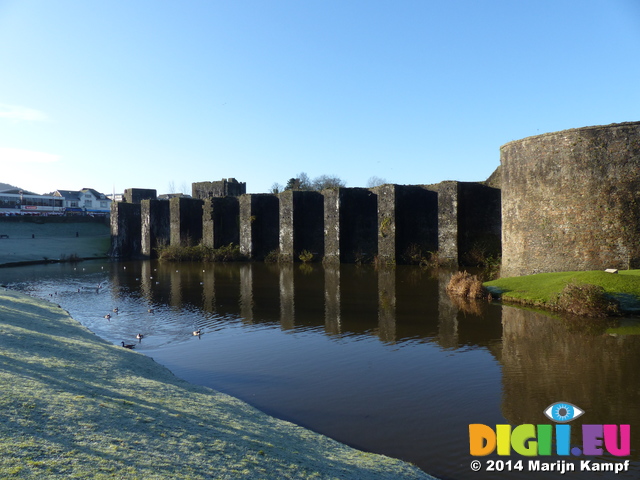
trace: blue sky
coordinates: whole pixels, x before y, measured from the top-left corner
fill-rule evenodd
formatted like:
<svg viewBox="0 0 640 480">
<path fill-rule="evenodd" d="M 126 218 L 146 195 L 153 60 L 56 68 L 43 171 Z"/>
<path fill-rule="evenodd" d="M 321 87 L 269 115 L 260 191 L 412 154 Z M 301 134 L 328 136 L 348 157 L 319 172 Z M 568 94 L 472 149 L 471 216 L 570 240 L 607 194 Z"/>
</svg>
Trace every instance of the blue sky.
<svg viewBox="0 0 640 480">
<path fill-rule="evenodd" d="M 640 0 L 541 0 L 359 1 L 355 0 L 95 1 L 0 0 L 0 181 L 40 193 L 61 189 L 94 188 L 106 193 L 133 187 L 190 192 L 192 182 L 234 177 L 247 183 L 247 192 L 263 192 L 304 170 L 310 177 L 326 174 L 339 176 L 350 186 L 364 186 L 372 175 L 400 184 L 426 184 L 449 180 L 473 181 L 486 179 L 499 164 L 499 146 L 514 139 L 570 128 L 640 120 Z"/>
</svg>

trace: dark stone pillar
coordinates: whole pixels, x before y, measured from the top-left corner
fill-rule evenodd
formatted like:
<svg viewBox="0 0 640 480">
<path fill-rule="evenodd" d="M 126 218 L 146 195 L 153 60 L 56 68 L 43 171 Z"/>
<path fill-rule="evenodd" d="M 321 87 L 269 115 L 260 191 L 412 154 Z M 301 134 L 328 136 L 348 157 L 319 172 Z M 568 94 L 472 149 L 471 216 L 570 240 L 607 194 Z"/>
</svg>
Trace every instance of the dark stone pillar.
<svg viewBox="0 0 640 480">
<path fill-rule="evenodd" d="M 397 195 L 398 185 L 389 184 L 380 186 L 375 188 L 378 197 L 378 261 L 384 264 L 392 265 L 396 263 L 397 251 L 396 225 Z"/>
<path fill-rule="evenodd" d="M 341 263 L 363 263 L 372 261 L 378 251 L 378 229 L 377 196 L 373 191 L 363 188 L 339 188 L 324 190 L 325 246 L 325 263 L 330 264 Z"/>
<path fill-rule="evenodd" d="M 202 240 L 203 224 L 202 220 L 203 216 L 202 212 L 203 200 L 180 197 L 175 197 L 170 200 L 170 241 L 171 245 L 181 246 L 196 245 Z"/>
<path fill-rule="evenodd" d="M 470 182 L 461 182 L 459 186 L 458 225 L 459 255 L 461 263 L 475 266 L 490 257 L 498 258 L 501 253 L 501 193 L 500 189 L 489 187 L 482 184 Z"/>
<path fill-rule="evenodd" d="M 142 200 L 149 199 L 156 199 L 157 193 L 155 189 L 149 189 L 131 188 L 129 189 L 125 189 L 124 194 L 124 198 L 125 202 L 129 203 L 140 204 Z"/>
<path fill-rule="evenodd" d="M 156 247 L 163 245 L 168 245 L 170 241 L 170 212 L 168 200 L 147 200 L 141 200 L 141 251 L 142 255 L 153 258 L 157 258 Z"/>
<path fill-rule="evenodd" d="M 444 263 L 448 263 L 454 265 L 458 265 L 459 261 L 459 254 L 458 233 L 459 229 L 458 220 L 459 186 L 459 182 L 453 181 L 447 181 L 438 184 L 438 253 L 440 258 Z"/>
<path fill-rule="evenodd" d="M 319 192 L 307 191 L 290 191 L 283 192 L 279 196 L 280 231 L 279 237 L 280 260 L 290 262 L 298 260 L 301 252 L 305 250 L 315 255 L 314 259 L 321 258 L 324 254 L 324 242 L 323 238 L 324 222 L 323 214 L 324 206 L 323 196 Z"/>
<path fill-rule="evenodd" d="M 249 194 L 239 197 L 240 239 L 240 248 L 243 255 L 253 259 L 261 260 L 272 251 L 277 251 L 279 242 L 279 204 L 278 199 L 275 195 L 267 194 Z"/>
<path fill-rule="evenodd" d="M 140 254 L 141 250 L 141 211 L 140 204 L 135 204 L 120 202 L 112 202 L 110 219 L 111 227 L 111 245 L 110 256 L 118 258 L 129 258 Z"/>
<path fill-rule="evenodd" d="M 240 241 L 239 214 L 239 202 L 237 197 L 216 197 L 204 200 L 203 211 L 203 244 L 216 249 L 231 244 L 239 245 Z"/>
<path fill-rule="evenodd" d="M 427 252 L 437 250 L 438 214 L 438 206 L 437 193 L 420 186 L 384 185 L 375 189 L 378 196 L 378 260 L 386 264 L 392 264 L 409 261 L 410 252 L 421 252 L 424 256 Z"/>
<path fill-rule="evenodd" d="M 400 258 L 404 262 L 409 262 L 408 257 L 411 251 L 421 251 L 424 256 L 428 252 L 435 252 L 438 248 L 438 193 L 421 186 L 398 186 L 396 197 L 396 258 Z"/>
</svg>

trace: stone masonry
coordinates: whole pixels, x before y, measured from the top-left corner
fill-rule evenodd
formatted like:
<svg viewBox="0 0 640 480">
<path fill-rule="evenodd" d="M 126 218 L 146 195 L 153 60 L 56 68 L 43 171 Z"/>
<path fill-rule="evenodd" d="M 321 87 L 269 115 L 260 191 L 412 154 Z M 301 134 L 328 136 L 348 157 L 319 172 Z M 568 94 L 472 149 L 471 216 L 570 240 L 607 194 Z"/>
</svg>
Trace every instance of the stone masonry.
<svg viewBox="0 0 640 480">
<path fill-rule="evenodd" d="M 545 272 L 615 268 L 619 269 L 640 268 L 640 141 L 640 122 L 574 129 L 546 134 L 507 143 L 501 149 L 502 200 L 502 276 L 512 276 Z"/>
</svg>

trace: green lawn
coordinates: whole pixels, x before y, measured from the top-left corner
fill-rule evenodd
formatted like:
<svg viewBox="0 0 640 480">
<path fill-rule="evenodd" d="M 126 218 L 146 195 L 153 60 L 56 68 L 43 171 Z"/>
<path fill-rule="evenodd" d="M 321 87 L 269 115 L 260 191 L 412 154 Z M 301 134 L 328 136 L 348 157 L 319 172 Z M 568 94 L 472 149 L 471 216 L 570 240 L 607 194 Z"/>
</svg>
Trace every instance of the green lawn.
<svg viewBox="0 0 640 480">
<path fill-rule="evenodd" d="M 551 306 L 564 287 L 570 282 L 599 285 L 610 295 L 616 298 L 620 302 L 621 310 L 629 312 L 640 312 L 640 270 L 624 270 L 616 274 L 611 274 L 600 271 L 543 273 L 518 277 L 504 278 L 487 282 L 483 284 L 494 293 L 501 295 L 502 300 L 545 307 Z"/>
</svg>

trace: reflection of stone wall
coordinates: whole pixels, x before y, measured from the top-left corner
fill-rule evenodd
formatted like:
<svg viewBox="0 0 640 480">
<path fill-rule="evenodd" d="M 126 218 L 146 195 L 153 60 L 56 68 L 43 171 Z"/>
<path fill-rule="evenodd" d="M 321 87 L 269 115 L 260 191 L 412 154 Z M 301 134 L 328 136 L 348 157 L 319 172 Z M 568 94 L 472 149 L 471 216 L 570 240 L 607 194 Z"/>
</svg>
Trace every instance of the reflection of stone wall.
<svg viewBox="0 0 640 480">
<path fill-rule="evenodd" d="M 396 332 L 396 269 L 392 267 L 380 267 L 378 270 L 378 329 L 377 334 L 382 341 L 391 343 L 395 343 L 397 337 Z"/>
<path fill-rule="evenodd" d="M 283 329 L 322 327 L 328 336 L 360 334 L 375 335 L 384 343 L 399 343 L 418 340 L 434 343 L 447 350 L 468 346 L 488 348 L 499 361 L 499 350 L 494 347 L 501 337 L 501 325 L 495 314 L 500 312 L 500 307 L 491 308 L 485 301 L 477 310 L 469 311 L 466 307 L 454 305 L 444 289 L 449 277 L 445 272 L 436 279 L 428 272 L 410 267 L 375 268 L 368 266 L 339 265 L 332 267 L 299 264 L 229 263 L 202 264 L 194 261 L 178 264 L 141 262 L 141 272 L 128 268 L 125 287 L 133 290 L 140 286 L 149 305 L 166 303 L 176 307 L 202 306 L 204 310 L 222 316 L 240 316 L 247 324 L 276 323 Z"/>
<path fill-rule="evenodd" d="M 640 412 L 628 406 L 640 404 L 640 394 L 637 377 L 640 364 L 640 336 L 615 337 L 600 333 L 582 333 L 590 328 L 587 324 L 574 325 L 573 332 L 570 323 L 535 312 L 517 308 L 503 307 L 503 350 L 501 359 L 503 375 L 503 393 L 502 412 L 511 425 L 527 423 L 550 423 L 542 411 L 551 404 L 560 401 L 571 402 L 586 411 L 585 415 L 571 424 L 640 424 Z M 640 445 L 640 431 L 632 428 L 632 445 Z"/>
<path fill-rule="evenodd" d="M 325 302 L 325 330 L 328 335 L 337 335 L 342 333 L 341 311 L 340 280 L 340 266 L 325 267 L 325 278 L 324 282 Z"/>
<path fill-rule="evenodd" d="M 634 122 L 561 131 L 527 138 L 509 143 L 501 147 L 502 203 L 503 227 L 503 276 L 514 276 L 542 272 L 638 267 L 640 263 L 640 201 L 640 122 Z"/>
</svg>

